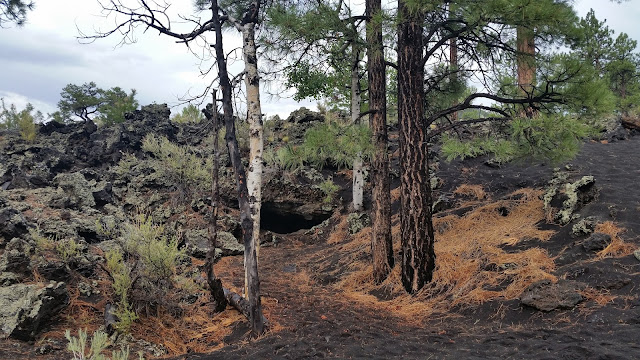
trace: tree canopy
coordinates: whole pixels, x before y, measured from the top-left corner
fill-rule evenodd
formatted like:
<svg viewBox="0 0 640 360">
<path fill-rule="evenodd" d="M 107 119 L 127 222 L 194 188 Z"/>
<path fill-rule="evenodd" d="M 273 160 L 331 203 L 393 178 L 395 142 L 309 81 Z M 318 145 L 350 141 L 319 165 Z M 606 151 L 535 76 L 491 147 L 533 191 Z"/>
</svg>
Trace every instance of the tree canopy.
<svg viewBox="0 0 640 360">
<path fill-rule="evenodd" d="M 64 87 L 60 95 L 62 99 L 58 103 L 59 110 L 50 115 L 54 121 L 65 123 L 73 120 L 74 116 L 82 121 L 96 121 L 103 125 L 109 125 L 123 122 L 125 113 L 136 110 L 139 105 L 137 100 L 135 99 L 136 91 L 132 89 L 129 95 L 119 87 L 114 87 L 110 89 L 106 89 L 98 88 L 94 81 L 80 85 L 70 84 Z"/>
<path fill-rule="evenodd" d="M 15 0 L 0 0 L 0 27 L 4 27 L 11 23 L 14 23 L 19 26 L 23 26 L 26 21 L 28 12 L 34 9 L 35 5 L 33 1 Z"/>
</svg>

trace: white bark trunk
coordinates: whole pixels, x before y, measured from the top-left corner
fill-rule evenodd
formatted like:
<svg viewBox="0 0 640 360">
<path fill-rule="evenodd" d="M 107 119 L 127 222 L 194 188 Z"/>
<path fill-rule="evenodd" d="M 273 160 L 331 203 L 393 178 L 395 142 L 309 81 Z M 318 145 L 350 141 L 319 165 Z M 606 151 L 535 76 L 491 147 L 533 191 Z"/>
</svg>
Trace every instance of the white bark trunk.
<svg viewBox="0 0 640 360">
<path fill-rule="evenodd" d="M 255 24 L 249 23 L 243 26 L 242 34 L 243 36 L 243 53 L 246 73 L 245 80 L 247 98 L 248 120 L 250 128 L 250 155 L 247 182 L 252 219 L 253 219 L 253 239 L 256 249 L 256 256 L 259 256 L 260 240 L 260 221 L 261 199 L 261 192 L 263 165 L 263 127 L 259 83 L 259 78 L 255 40 Z"/>
<path fill-rule="evenodd" d="M 359 78 L 359 70 L 360 52 L 354 47 L 357 45 L 353 45 L 352 50 L 353 56 L 353 60 L 351 76 L 351 119 L 354 124 L 359 124 L 361 112 L 361 92 Z M 358 212 L 363 210 L 364 169 L 362 155 L 359 152 L 353 162 L 352 206 L 354 211 Z"/>
</svg>

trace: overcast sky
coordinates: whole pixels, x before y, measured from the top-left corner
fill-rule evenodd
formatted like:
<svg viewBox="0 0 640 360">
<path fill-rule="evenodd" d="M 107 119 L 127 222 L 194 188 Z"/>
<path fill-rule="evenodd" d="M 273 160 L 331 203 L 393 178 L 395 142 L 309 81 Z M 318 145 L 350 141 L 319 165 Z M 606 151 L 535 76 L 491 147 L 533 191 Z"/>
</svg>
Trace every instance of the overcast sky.
<svg viewBox="0 0 640 360">
<path fill-rule="evenodd" d="M 28 15 L 28 23 L 22 28 L 0 29 L 0 95 L 7 104 L 14 103 L 21 109 L 28 101 L 44 113 L 54 112 L 60 97 L 60 91 L 67 83 L 80 84 L 93 81 L 101 88 L 119 86 L 126 90 L 137 89 L 139 102 L 144 105 L 154 102 L 175 105 L 179 103 L 179 97 L 202 93 L 207 81 L 200 76 L 200 62 L 184 45 L 176 44 L 174 40 L 150 31 L 144 34 L 138 30 L 136 43 L 118 47 L 119 37 L 115 36 L 88 44 L 81 44 L 77 39 L 79 29 L 91 35 L 97 27 L 107 30 L 113 20 L 101 18 L 100 8 L 96 0 L 36 0 L 36 9 Z M 633 39 L 640 40 L 640 28 L 637 24 L 640 17 L 640 0 L 632 0 L 618 5 L 606 0 L 575 0 L 575 7 L 581 18 L 593 7 L 599 20 L 607 19 L 607 25 L 618 33 L 626 31 Z M 263 112 L 268 116 L 276 114 L 286 116 L 301 105 L 290 99 L 263 99 Z M 174 12 L 184 14 L 191 14 L 191 0 L 182 0 L 171 6 Z M 239 37 L 229 30 L 225 45 L 227 51 L 239 45 Z M 305 106 L 313 106 L 312 102 L 304 102 Z M 242 66 L 238 61 L 234 69 Z"/>
</svg>

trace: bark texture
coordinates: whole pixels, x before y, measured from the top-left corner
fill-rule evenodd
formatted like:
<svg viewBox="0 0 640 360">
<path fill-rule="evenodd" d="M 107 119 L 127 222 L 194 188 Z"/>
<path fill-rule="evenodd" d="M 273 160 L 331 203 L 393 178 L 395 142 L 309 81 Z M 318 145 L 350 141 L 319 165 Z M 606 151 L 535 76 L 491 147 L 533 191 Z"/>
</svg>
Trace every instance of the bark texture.
<svg viewBox="0 0 640 360">
<path fill-rule="evenodd" d="M 450 81 L 452 84 L 458 82 L 458 55 L 457 38 L 449 38 L 450 66 Z M 458 120 L 458 112 L 456 111 L 451 114 L 451 120 L 455 122 Z M 456 105 L 455 100 L 452 106 Z"/>
<path fill-rule="evenodd" d="M 533 92 L 535 85 L 535 74 L 536 70 L 535 61 L 535 53 L 534 30 L 523 26 L 517 26 L 517 75 L 518 89 L 521 95 L 526 96 L 530 96 Z M 524 109 L 522 116 L 532 117 L 536 114 L 530 106 Z"/>
<path fill-rule="evenodd" d="M 372 198 L 372 208 L 371 212 L 372 224 L 372 243 L 373 273 L 374 281 L 379 283 L 385 280 L 391 271 L 394 264 L 391 233 L 391 209 L 388 146 L 386 98 L 386 71 L 385 67 L 382 37 L 382 22 L 378 19 L 381 12 L 381 0 L 366 0 L 367 32 L 366 36 L 367 44 L 369 94 L 370 122 L 373 136 L 374 152 L 371 168 Z"/>
<path fill-rule="evenodd" d="M 241 161 L 236 135 L 235 124 L 233 116 L 232 91 L 230 80 L 228 74 L 226 60 L 223 45 L 223 37 L 217 0 L 212 0 L 212 6 L 213 24 L 216 38 L 215 47 L 217 65 L 220 85 L 222 90 L 222 96 L 223 110 L 226 134 L 226 141 L 233 169 L 235 174 L 240 212 L 240 220 L 245 248 L 244 257 L 247 274 L 248 289 L 247 293 L 249 308 L 249 318 L 254 336 L 262 334 L 264 330 L 264 326 L 260 295 L 260 283 L 258 275 L 257 253 L 253 236 L 253 224 L 247 186 L 247 181 L 244 167 Z"/>
<path fill-rule="evenodd" d="M 211 296 L 215 304 L 215 312 L 221 312 L 226 308 L 227 304 L 221 280 L 216 277 L 214 269 L 215 253 L 217 246 L 217 238 L 218 230 L 217 225 L 219 205 L 220 203 L 218 174 L 219 170 L 219 145 L 218 141 L 219 125 L 217 102 L 217 93 L 214 89 L 213 94 L 212 119 L 214 131 L 214 161 L 211 173 L 212 179 L 212 212 L 210 230 L 210 239 L 211 245 L 206 257 L 205 265 L 207 282 Z"/>
<path fill-rule="evenodd" d="M 360 53 L 355 42 L 352 45 L 352 56 L 351 85 L 351 117 L 352 123 L 356 124 L 359 123 L 361 115 L 361 99 L 360 76 L 360 69 L 359 65 L 360 61 Z M 354 211 L 358 212 L 363 210 L 364 169 L 362 154 L 358 153 L 353 162 L 352 205 Z"/>
<path fill-rule="evenodd" d="M 416 293 L 427 283 L 431 281 L 435 263 L 434 243 L 431 206 L 432 202 L 429 184 L 427 135 L 424 120 L 424 94 L 423 81 L 424 77 L 423 60 L 423 38 L 422 17 L 415 11 L 409 10 L 405 1 L 399 1 L 398 9 L 400 17 L 400 23 L 398 27 L 398 101 L 400 132 L 401 178 L 401 232 L 402 254 L 402 284 L 409 293 Z"/>
<path fill-rule="evenodd" d="M 250 130 L 250 154 L 247 183 L 251 213 L 253 224 L 252 237 L 255 244 L 256 256 L 259 257 L 260 234 L 261 189 L 262 185 L 263 159 L 263 127 L 260 97 L 258 63 L 255 39 L 255 27 L 258 20 L 259 2 L 255 1 L 251 3 L 250 10 L 241 25 L 241 29 L 243 40 L 243 55 L 246 73 L 245 78 L 247 105 L 247 113 Z M 245 283 L 245 294 L 250 298 L 249 292 L 247 291 L 248 283 Z M 244 266 L 246 272 L 248 267 Z"/>
<path fill-rule="evenodd" d="M 519 88 L 523 93 L 528 94 L 533 90 L 536 69 L 535 64 L 535 53 L 534 32 L 533 30 L 522 26 L 517 26 L 517 80 Z"/>
</svg>

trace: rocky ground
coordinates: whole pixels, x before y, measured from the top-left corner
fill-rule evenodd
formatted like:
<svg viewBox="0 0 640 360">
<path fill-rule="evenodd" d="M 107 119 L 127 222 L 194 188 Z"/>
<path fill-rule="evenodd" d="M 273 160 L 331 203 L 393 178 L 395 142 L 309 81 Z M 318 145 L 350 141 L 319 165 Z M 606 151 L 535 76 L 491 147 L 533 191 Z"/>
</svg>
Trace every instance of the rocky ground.
<svg viewBox="0 0 640 360">
<path fill-rule="evenodd" d="M 136 351 L 143 350 L 146 357 L 180 355 L 180 359 L 255 358 L 433 358 L 636 359 L 640 354 L 637 338 L 640 333 L 640 262 L 633 253 L 640 245 L 640 191 L 635 184 L 640 175 L 640 138 L 620 128 L 605 141 L 588 141 L 577 158 L 556 168 L 544 163 L 520 163 L 497 167 L 484 157 L 449 163 L 434 161 L 437 241 L 436 250 L 440 266 L 433 286 L 414 297 L 401 294 L 397 269 L 388 281 L 376 287 L 370 285 L 368 243 L 370 235 L 366 216 L 348 216 L 349 172 L 302 170 L 292 173 L 276 168 L 266 169 L 263 215 L 263 244 L 260 266 L 265 312 L 272 329 L 260 339 L 247 341 L 247 323 L 231 308 L 220 314 L 211 314 L 206 291 L 176 284 L 171 311 L 152 303 L 132 330 L 133 337 L 120 337 Z M 10 132 L 0 133 L 3 156 L 0 160 L 0 323 L 5 339 L 0 341 L 0 358 L 71 358 L 65 350 L 64 330 L 85 327 L 92 331 L 102 326 L 105 307 L 114 297 L 104 266 L 106 252 L 128 234 L 125 227 L 141 211 L 163 225 L 167 236 L 178 238 L 187 256 L 177 269 L 182 280 L 198 285 L 199 267 L 208 248 L 207 227 L 210 199 L 205 188 L 184 173 L 176 178 L 143 143 L 145 135 L 152 132 L 188 149 L 198 159 L 212 151 L 207 124 L 186 126 L 171 124 L 167 107 L 154 104 L 132 114 L 124 124 L 109 128 L 97 128 L 92 124 L 44 125 L 35 144 L 26 143 Z M 239 229 L 229 168 L 221 171 L 224 209 L 220 223 L 224 240 L 216 270 L 226 286 L 241 289 L 243 275 Z M 322 118 L 303 110 L 272 126 L 267 146 L 300 141 L 308 125 Z M 317 184 L 330 174 L 343 190 L 328 204 Z M 399 239 L 397 214 L 393 219 L 396 258 Z M 391 193 L 397 211 L 398 190 Z"/>
</svg>

